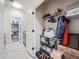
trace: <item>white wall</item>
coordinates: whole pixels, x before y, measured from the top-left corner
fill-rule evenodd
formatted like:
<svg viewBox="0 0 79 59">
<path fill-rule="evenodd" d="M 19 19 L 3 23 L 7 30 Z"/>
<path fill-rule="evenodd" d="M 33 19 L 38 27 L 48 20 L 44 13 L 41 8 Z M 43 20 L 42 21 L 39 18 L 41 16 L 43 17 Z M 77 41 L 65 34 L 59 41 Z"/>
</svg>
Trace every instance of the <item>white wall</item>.
<svg viewBox="0 0 79 59">
<path fill-rule="evenodd" d="M 1 3 L 0 5 L 0 59 L 4 59 L 5 58 L 4 51 L 4 33 L 3 24 L 4 18 L 3 20 L 4 16 L 3 18 L 4 14 L 4 7 Z"/>
<path fill-rule="evenodd" d="M 4 41 L 3 40 L 3 32 L 4 34 L 3 29 L 3 14 L 4 16 L 3 11 L 3 7 L 4 6 L 0 5 L 0 49 L 3 48 Z"/>
<path fill-rule="evenodd" d="M 40 35 L 41 35 L 43 30 L 45 26 L 44 25 L 44 20 L 42 18 L 44 15 L 45 10 L 43 9 L 45 9 L 44 6 L 45 5 L 43 5 L 39 6 L 36 10 L 36 51 L 39 51 L 40 45 Z"/>
<path fill-rule="evenodd" d="M 72 4 L 73 6 L 73 2 L 78 1 L 76 0 L 49 0 L 46 4 L 46 13 L 48 13 L 53 14 L 56 10 L 57 8 L 61 8 L 65 10 L 66 10 L 69 5 L 70 7 L 68 8 L 71 8 L 70 4 L 71 5 Z"/>
<path fill-rule="evenodd" d="M 36 8 L 44 2 L 46 0 L 32 0 L 33 2 L 33 7 Z"/>
<path fill-rule="evenodd" d="M 70 19 L 70 23 L 68 25 L 69 33 L 74 33 L 79 34 L 79 17 L 77 18 Z"/>
<path fill-rule="evenodd" d="M 4 32 L 6 36 L 6 45 L 10 44 L 11 40 L 10 39 L 10 18 L 13 17 L 20 17 L 22 20 L 22 26 L 21 31 L 25 30 L 26 29 L 25 22 L 26 22 L 25 19 L 26 19 L 24 13 L 21 11 L 13 8 L 7 7 L 5 7 L 4 20 Z"/>
</svg>

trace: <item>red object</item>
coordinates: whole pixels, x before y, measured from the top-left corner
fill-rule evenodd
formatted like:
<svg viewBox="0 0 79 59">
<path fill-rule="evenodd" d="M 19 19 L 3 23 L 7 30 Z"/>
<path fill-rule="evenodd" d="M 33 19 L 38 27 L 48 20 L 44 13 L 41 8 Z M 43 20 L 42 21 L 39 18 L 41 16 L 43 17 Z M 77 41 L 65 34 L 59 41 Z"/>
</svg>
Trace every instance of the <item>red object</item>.
<svg viewBox="0 0 79 59">
<path fill-rule="evenodd" d="M 68 28 L 66 20 L 64 21 L 65 27 L 65 28 L 63 40 L 63 45 L 66 46 L 68 45 Z"/>
<path fill-rule="evenodd" d="M 45 54 L 43 54 L 43 58 L 41 59 L 48 59 L 48 56 Z"/>
</svg>

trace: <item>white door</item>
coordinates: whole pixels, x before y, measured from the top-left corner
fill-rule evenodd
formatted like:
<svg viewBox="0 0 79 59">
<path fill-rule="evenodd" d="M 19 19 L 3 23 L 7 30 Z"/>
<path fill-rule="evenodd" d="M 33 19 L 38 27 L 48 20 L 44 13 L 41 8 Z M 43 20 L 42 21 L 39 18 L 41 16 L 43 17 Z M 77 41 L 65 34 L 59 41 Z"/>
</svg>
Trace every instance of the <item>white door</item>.
<svg viewBox="0 0 79 59">
<path fill-rule="evenodd" d="M 26 38 L 26 43 L 27 41 L 26 45 L 28 46 L 26 46 L 27 50 L 31 56 L 35 56 L 35 23 L 34 19 L 35 21 L 35 17 L 33 13 L 34 12 L 28 12 L 27 19 L 27 27 L 26 31 L 27 29 Z"/>
</svg>

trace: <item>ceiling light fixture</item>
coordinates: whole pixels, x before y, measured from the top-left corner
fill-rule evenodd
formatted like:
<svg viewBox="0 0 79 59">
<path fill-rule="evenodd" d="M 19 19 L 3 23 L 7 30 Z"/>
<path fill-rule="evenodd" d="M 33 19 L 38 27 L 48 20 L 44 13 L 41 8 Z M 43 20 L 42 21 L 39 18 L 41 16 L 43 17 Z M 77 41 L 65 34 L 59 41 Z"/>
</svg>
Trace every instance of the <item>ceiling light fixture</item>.
<svg viewBox="0 0 79 59">
<path fill-rule="evenodd" d="M 22 8 L 22 5 L 20 3 L 16 2 L 12 2 L 12 6 L 16 8 Z"/>
</svg>

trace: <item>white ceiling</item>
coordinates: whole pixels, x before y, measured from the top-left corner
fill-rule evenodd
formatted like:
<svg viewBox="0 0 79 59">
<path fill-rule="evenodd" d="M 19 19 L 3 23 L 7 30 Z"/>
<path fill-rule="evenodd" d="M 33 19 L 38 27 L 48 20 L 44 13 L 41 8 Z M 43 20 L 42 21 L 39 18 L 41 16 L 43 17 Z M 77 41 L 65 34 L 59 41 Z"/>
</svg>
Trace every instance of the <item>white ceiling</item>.
<svg viewBox="0 0 79 59">
<path fill-rule="evenodd" d="M 40 5 L 44 0 L 14 0 L 20 3 L 23 7 L 23 9 L 30 9 L 34 6 L 36 6 Z M 52 3 L 56 2 L 54 3 L 59 3 L 61 1 L 65 2 L 66 1 L 72 1 L 70 2 L 74 1 L 72 2 L 77 1 L 79 1 L 79 0 L 52 0 L 52 2 Z M 5 0 L 5 4 L 6 6 L 10 6 L 11 8 L 11 4 L 9 4 L 10 1 L 9 0 Z M 51 1 L 51 0 L 45 0 L 47 1 Z M 77 2 L 74 3 L 74 4 L 75 5 Z M 71 2 L 67 3 L 70 4 L 70 3 Z M 3 0 L 0 0 L 1 1 Z M 38 4 L 39 5 L 37 5 L 37 4 Z"/>
<path fill-rule="evenodd" d="M 46 0 L 13 0 L 19 2 L 23 7 L 24 9 L 28 9 L 34 7 L 38 7 L 41 3 L 45 1 Z M 5 0 L 6 6 L 12 6 L 10 5 L 9 4 L 10 0 Z"/>
<path fill-rule="evenodd" d="M 23 9 L 28 9 L 32 7 L 32 1 L 30 0 L 13 0 L 19 3 L 23 6 Z M 5 6 L 7 6 L 12 7 L 10 1 L 11 0 L 5 0 Z"/>
</svg>

